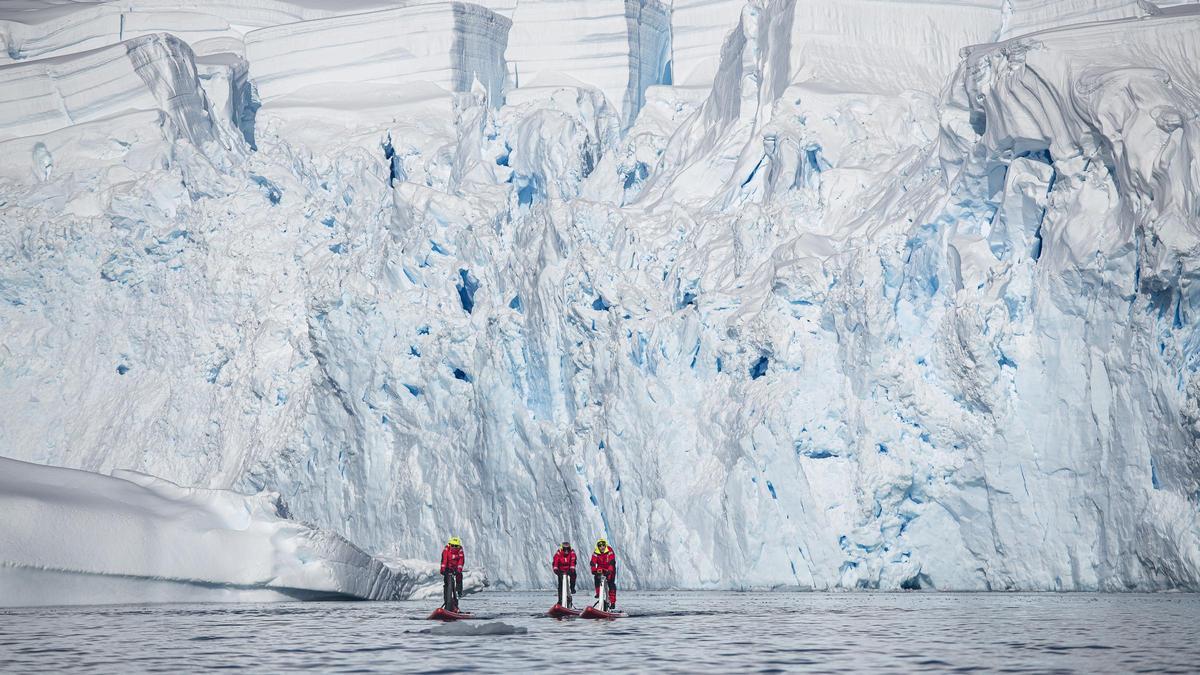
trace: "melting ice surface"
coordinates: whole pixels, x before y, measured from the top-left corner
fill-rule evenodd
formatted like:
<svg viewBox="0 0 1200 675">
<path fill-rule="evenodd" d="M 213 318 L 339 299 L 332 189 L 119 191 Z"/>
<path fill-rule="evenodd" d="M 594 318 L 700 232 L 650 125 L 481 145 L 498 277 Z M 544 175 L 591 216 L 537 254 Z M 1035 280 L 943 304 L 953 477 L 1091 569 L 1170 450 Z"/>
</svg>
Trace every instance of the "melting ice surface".
<svg viewBox="0 0 1200 675">
<path fill-rule="evenodd" d="M 352 547 L 328 549 L 378 571 L 369 553 L 432 559 L 449 533 L 465 539 L 469 567 L 510 588 L 542 587 L 553 543 L 568 537 L 582 547 L 603 533 L 616 546 L 627 588 L 1200 589 L 1200 99 L 1200 16 L 1194 3 L 1117 0 L 837 0 L 496 0 L 402 4 L 379 0 L 54 3 L 30 0 L 0 6 L 0 456 L 103 474 L 129 469 L 181 486 L 280 496 L 296 521 Z M 322 591 L 360 583 L 307 575 L 321 564 L 270 538 L 256 542 L 251 588 L 273 585 L 273 565 Z M 94 573 L 50 539 L 30 547 L 0 546 L 0 564 Z M 100 571 L 206 581 L 157 549 Z M 0 542 L 28 541 L 38 521 L 2 519 Z M 266 511 L 263 527 L 296 528 Z"/>
<path fill-rule="evenodd" d="M 632 616 L 612 622 L 579 620 L 559 621 L 534 615 L 553 599 L 553 593 L 485 593 L 469 599 L 471 608 L 487 618 L 447 628 L 422 619 L 430 607 L 421 602 L 129 606 L 0 610 L 5 633 L 0 645 L 0 656 L 12 670 L 77 668 L 119 673 L 131 669 L 240 667 L 261 673 L 313 669 L 325 671 L 430 672 L 447 670 L 595 672 L 599 661 L 613 671 L 721 672 L 979 670 L 989 672 L 1112 672 L 1193 670 L 1200 657 L 1194 629 L 1200 618 L 1200 596 L 1188 594 L 874 594 L 682 592 L 629 594 L 626 608 Z"/>
</svg>

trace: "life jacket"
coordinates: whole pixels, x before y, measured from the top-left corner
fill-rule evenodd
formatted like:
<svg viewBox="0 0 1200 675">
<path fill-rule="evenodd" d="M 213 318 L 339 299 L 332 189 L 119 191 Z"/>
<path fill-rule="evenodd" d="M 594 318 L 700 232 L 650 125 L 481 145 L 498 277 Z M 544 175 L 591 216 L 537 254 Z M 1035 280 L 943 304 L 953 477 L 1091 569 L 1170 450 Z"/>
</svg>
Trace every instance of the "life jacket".
<svg viewBox="0 0 1200 675">
<path fill-rule="evenodd" d="M 443 550 L 442 555 L 440 573 L 445 575 L 448 571 L 459 573 L 463 571 L 465 559 L 464 550 L 460 547 L 454 547 L 447 545 Z"/>
<path fill-rule="evenodd" d="M 615 575 L 615 550 L 609 545 L 603 553 L 597 547 L 591 557 L 591 569 L 593 574 L 605 574 L 610 576 Z"/>
<path fill-rule="evenodd" d="M 575 570 L 577 565 L 577 555 L 573 549 L 567 550 L 560 548 L 555 552 L 553 559 L 553 570 L 556 572 L 571 572 Z"/>
</svg>

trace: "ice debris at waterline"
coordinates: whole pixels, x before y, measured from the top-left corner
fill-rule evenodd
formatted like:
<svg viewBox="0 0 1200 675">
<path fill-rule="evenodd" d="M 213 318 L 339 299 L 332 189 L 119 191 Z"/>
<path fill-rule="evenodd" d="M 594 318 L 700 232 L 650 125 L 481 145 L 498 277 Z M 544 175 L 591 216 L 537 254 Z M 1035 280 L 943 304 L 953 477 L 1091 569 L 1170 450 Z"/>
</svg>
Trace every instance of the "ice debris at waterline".
<svg viewBox="0 0 1200 675">
<path fill-rule="evenodd" d="M 457 622 L 440 624 L 428 629 L 410 632 L 438 635 L 453 636 L 488 636 L 523 635 L 528 633 L 528 627 L 514 626 L 501 621 L 483 623 L 471 623 Z"/>
<path fill-rule="evenodd" d="M 607 536 L 618 549 L 625 588 L 1200 589 L 1200 173 L 1200 16 L 1196 4 L 1123 0 L 873 2 L 866 0 L 674 0 L 439 3 L 397 7 L 382 0 L 182 3 L 165 0 L 59 5 L 30 0 L 0 14 L 0 317 L 0 455 L 96 471 L 131 468 L 187 485 L 279 492 L 300 519 L 340 532 L 366 550 L 432 556 L 449 532 L 463 536 L 469 562 L 505 588 L 545 587 L 553 542 Z"/>
<path fill-rule="evenodd" d="M 186 488 L 137 472 L 119 471 L 109 476 L 0 458 L 0 510 L 4 515 L 0 536 L 0 606 L 183 601 L 264 601 L 290 599 L 405 599 L 430 575 L 411 573 L 413 565 L 392 567 L 367 554 L 337 534 L 290 519 L 277 493 L 243 495 L 225 490 Z"/>
</svg>

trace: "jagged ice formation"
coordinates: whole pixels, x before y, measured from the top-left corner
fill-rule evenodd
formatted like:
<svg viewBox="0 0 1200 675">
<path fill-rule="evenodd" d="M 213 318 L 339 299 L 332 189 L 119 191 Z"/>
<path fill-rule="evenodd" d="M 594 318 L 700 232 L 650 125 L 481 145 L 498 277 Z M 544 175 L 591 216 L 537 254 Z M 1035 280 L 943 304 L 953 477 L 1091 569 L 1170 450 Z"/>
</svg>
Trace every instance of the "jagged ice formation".
<svg viewBox="0 0 1200 675">
<path fill-rule="evenodd" d="M 0 17 L 8 63 L 0 72 L 0 319 L 0 456 L 100 472 L 129 468 L 188 485 L 278 492 L 297 516 L 340 533 L 367 551 L 431 559 L 449 532 L 463 536 L 471 564 L 503 586 L 546 586 L 553 543 L 607 535 L 617 549 L 630 586 L 1121 590 L 1200 587 L 1200 333 L 1197 328 L 1200 215 L 1200 9 L 1195 4 L 1102 0 L 883 3 L 864 0 L 657 0 L 419 4 L 136 0 L 68 6 L 23 2 Z"/>
</svg>

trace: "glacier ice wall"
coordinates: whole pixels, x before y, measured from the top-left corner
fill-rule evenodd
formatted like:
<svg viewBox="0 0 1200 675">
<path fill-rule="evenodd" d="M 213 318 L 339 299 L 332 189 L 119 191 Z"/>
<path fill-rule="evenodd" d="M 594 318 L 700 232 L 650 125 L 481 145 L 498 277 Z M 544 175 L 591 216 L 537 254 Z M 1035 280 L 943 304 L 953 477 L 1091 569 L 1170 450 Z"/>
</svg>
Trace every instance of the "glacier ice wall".
<svg viewBox="0 0 1200 675">
<path fill-rule="evenodd" d="M 609 536 L 630 586 L 1121 590 L 1200 587 L 1200 388 L 1196 310 L 1199 16 L 1194 5 L 1103 0 L 894 3 L 791 0 L 430 4 L 215 3 L 182 18 L 169 0 L 139 0 L 121 7 L 196 30 L 133 37 L 85 26 L 109 10 L 49 8 L 3 20 L 11 65 L 0 66 L 0 100 L 19 100 L 33 76 L 49 91 L 79 81 L 78 116 L 40 99 L 0 113 L 0 402 L 0 455 L 91 470 L 135 469 L 187 484 L 279 491 L 296 513 L 378 553 L 431 558 L 448 532 L 464 536 L 469 562 L 504 586 L 543 586 L 554 541 Z M 112 85 L 72 76 L 107 54 Z M 160 50 L 128 70 L 142 43 Z"/>
</svg>

